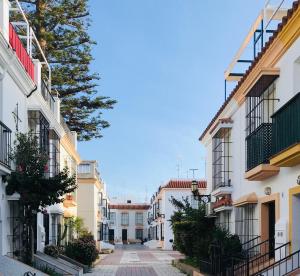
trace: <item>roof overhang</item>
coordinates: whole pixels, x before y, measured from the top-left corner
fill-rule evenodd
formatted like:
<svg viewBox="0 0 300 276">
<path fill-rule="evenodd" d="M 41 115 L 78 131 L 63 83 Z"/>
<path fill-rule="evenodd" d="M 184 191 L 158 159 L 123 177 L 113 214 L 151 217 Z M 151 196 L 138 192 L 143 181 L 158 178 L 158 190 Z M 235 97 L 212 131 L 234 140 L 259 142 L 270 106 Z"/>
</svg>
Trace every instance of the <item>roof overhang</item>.
<svg viewBox="0 0 300 276">
<path fill-rule="evenodd" d="M 254 78 L 253 80 L 249 85 L 247 89 L 245 89 L 245 95 L 248 97 L 259 97 L 280 75 L 280 70 L 277 68 L 261 68 L 258 73 Z"/>
<path fill-rule="evenodd" d="M 258 202 L 258 198 L 255 192 L 248 194 L 241 197 L 237 200 L 233 202 L 233 206 L 238 207 L 239 207 L 249 204 L 257 204 Z"/>
</svg>

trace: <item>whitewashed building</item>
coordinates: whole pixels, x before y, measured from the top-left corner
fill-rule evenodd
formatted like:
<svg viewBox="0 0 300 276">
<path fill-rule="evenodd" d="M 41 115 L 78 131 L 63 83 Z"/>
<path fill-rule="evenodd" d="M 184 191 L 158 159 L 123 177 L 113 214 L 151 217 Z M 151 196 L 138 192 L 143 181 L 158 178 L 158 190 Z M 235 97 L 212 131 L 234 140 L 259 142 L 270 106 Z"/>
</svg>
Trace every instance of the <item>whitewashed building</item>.
<svg viewBox="0 0 300 276">
<path fill-rule="evenodd" d="M 38 138 L 40 148 L 49 154 L 48 175 L 53 176 L 66 166 L 70 168 L 70 173 L 76 173 L 76 165 L 80 160 L 77 150 L 76 133 L 72 133 L 65 124 L 60 114 L 60 101 L 57 92 L 51 89 L 51 70 L 27 21 L 18 1 L 0 0 L 0 106 L 0 229 L 0 255 L 6 255 L 16 258 L 20 257 L 20 251 L 24 248 L 22 236 L 22 227 L 19 222 L 20 212 L 18 207 L 19 195 L 7 196 L 5 192 L 5 176 L 9 175 L 14 169 L 14 165 L 9 158 L 9 154 L 15 140 L 17 132 L 26 133 L 32 131 Z M 63 230 L 64 217 L 70 206 L 62 203 L 47 207 L 44 214 L 38 213 L 36 217 L 35 240 L 35 250 L 43 251 L 44 246 L 48 244 L 56 244 Z M 20 22 L 13 22 L 10 16 L 17 12 L 22 18 Z M 49 73 L 47 77 L 41 74 L 42 70 Z M 73 199 L 71 195 L 67 195 L 67 201 Z M 34 59 L 38 54 L 42 60 Z M 77 212 L 73 210 L 74 215 Z"/>
<path fill-rule="evenodd" d="M 109 222 L 109 242 L 128 244 L 126 243 L 138 243 L 147 238 L 147 216 L 149 205 L 147 204 L 132 203 L 129 199 L 126 203 L 113 203 L 109 204 L 110 221 Z"/>
<path fill-rule="evenodd" d="M 299 263 L 294 262 L 299 257 L 300 251 L 300 149 L 300 37 L 300 1 L 295 1 L 291 9 L 287 11 L 281 8 L 266 6 L 259 15 L 234 59 L 225 73 L 225 81 L 238 80 L 236 86 L 202 134 L 200 140 L 206 149 L 207 155 L 207 185 L 214 202 L 210 204 L 208 215 L 213 215 L 217 217 L 217 223 L 229 231 L 238 235 L 246 249 L 250 241 L 259 245 L 255 248 L 263 255 L 260 250 L 264 247 L 265 257 L 263 264 L 259 268 L 250 262 L 250 266 L 255 272 L 266 273 L 265 261 L 269 258 L 272 262 L 282 260 L 269 269 L 275 269 L 274 275 L 282 275 L 299 267 Z M 247 44 L 254 48 L 254 58 L 246 58 L 242 54 Z M 235 71 L 238 62 L 247 62 L 251 65 L 245 72 Z M 250 44 L 254 36 L 255 45 Z M 284 257 L 293 253 L 288 259 Z"/>
<path fill-rule="evenodd" d="M 169 181 L 166 185 L 159 187 L 158 191 L 152 196 L 151 201 L 150 207 L 148 211 L 148 240 L 157 240 L 157 247 L 166 250 L 173 250 L 173 245 L 174 235 L 169 220 L 176 210 L 171 201 L 172 197 L 178 200 L 188 199 L 188 200 L 193 207 L 197 208 L 199 202 L 194 199 L 191 188 L 192 180 L 188 179 L 175 179 Z M 199 194 L 205 194 L 206 188 L 206 181 L 202 180 L 197 180 L 198 184 Z"/>
</svg>

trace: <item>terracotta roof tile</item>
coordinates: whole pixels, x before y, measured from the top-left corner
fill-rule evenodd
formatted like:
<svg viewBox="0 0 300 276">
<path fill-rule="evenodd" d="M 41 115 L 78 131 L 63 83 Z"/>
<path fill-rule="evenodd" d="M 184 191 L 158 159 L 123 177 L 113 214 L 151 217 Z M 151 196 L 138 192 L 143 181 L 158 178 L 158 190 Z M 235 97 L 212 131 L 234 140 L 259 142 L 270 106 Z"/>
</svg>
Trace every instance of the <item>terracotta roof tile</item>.
<svg viewBox="0 0 300 276">
<path fill-rule="evenodd" d="M 132 210 L 148 210 L 150 206 L 151 205 L 145 204 L 109 204 L 109 208 L 111 209 L 115 209 Z"/>
<path fill-rule="evenodd" d="M 300 0 L 298 0 L 293 3 L 292 8 L 288 10 L 287 15 L 283 18 L 281 23 L 279 23 L 277 29 L 269 39 L 262 50 L 254 60 L 246 71 L 245 73 L 229 96 L 220 108 L 207 127 L 201 135 L 199 139 L 200 140 L 202 140 L 213 124 L 229 102 L 242 84 L 248 76 L 249 74 L 254 68 L 258 62 L 264 54 L 267 51 L 271 44 L 277 36 L 280 31 L 281 31 L 293 14 L 298 8 L 300 4 Z"/>
<path fill-rule="evenodd" d="M 162 189 L 165 188 L 171 189 L 186 188 L 191 188 L 192 180 L 170 180 L 166 185 L 161 187 Z M 201 188 L 206 188 L 207 186 L 207 182 L 204 180 L 198 180 L 198 187 Z"/>
<path fill-rule="evenodd" d="M 219 119 L 217 124 L 211 129 L 210 134 L 215 130 L 220 123 L 230 124 L 234 122 L 233 121 L 231 118 L 222 118 L 220 119 Z"/>
</svg>

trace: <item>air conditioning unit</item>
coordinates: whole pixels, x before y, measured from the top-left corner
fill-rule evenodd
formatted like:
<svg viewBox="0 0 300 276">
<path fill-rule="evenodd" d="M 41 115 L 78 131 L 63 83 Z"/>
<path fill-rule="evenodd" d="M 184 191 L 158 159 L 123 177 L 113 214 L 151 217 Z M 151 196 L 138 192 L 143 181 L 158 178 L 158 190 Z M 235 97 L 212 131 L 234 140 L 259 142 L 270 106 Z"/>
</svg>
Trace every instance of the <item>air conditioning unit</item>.
<svg viewBox="0 0 300 276">
<path fill-rule="evenodd" d="M 206 216 L 209 217 L 215 216 L 215 214 L 213 210 L 213 202 L 210 202 L 206 204 Z"/>
</svg>

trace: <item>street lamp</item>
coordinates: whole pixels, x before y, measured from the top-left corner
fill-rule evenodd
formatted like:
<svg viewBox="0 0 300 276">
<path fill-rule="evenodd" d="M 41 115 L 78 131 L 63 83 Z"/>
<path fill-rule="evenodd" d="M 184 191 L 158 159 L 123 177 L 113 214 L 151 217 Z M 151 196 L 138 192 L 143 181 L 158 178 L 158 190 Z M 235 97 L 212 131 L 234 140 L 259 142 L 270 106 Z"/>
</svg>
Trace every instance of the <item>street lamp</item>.
<svg viewBox="0 0 300 276">
<path fill-rule="evenodd" d="M 191 186 L 191 190 L 193 194 L 195 200 L 200 201 L 201 201 L 205 204 L 209 203 L 210 201 L 211 203 L 211 195 L 204 195 L 199 193 L 198 185 L 198 181 L 196 180 L 192 180 Z"/>
</svg>

